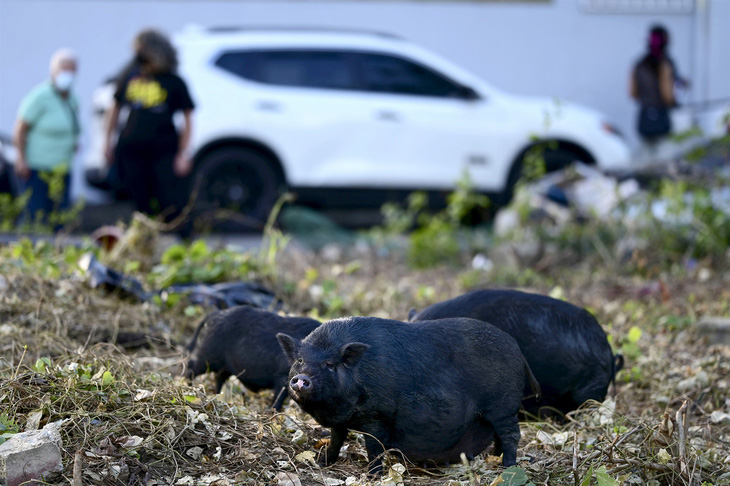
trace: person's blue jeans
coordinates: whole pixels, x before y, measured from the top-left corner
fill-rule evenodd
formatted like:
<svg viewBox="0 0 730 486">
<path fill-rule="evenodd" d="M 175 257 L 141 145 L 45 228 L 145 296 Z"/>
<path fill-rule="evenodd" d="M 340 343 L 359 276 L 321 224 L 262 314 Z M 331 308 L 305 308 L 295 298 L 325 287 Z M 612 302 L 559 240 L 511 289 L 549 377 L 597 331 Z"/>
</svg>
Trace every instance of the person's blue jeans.
<svg viewBox="0 0 730 486">
<path fill-rule="evenodd" d="M 38 222 L 48 224 L 48 217 L 52 212 L 67 209 L 70 205 L 69 193 L 70 181 L 70 173 L 64 174 L 63 179 L 64 186 L 60 200 L 57 207 L 55 202 L 50 198 L 48 183 L 42 179 L 38 170 L 31 170 L 29 178 L 25 180 L 21 178 L 17 179 L 19 194 L 22 194 L 29 190 L 31 193 L 26 205 L 25 209 L 21 217 L 20 224 L 32 224 Z M 55 225 L 53 229 L 56 231 L 60 230 L 60 225 Z"/>
</svg>

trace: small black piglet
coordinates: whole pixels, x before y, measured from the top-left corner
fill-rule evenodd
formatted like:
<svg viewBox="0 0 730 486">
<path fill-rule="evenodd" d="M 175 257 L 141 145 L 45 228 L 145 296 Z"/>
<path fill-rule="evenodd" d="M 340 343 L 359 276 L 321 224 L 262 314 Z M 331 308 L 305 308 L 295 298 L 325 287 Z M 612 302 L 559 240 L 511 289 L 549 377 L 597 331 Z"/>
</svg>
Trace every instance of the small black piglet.
<svg viewBox="0 0 730 486">
<path fill-rule="evenodd" d="M 332 428 L 330 444 L 320 459 L 321 466 L 335 463 L 349 429 L 364 432 L 371 474 L 382 472 L 381 453 L 395 448 L 415 463 L 446 463 L 459 460 L 462 452 L 470 459 L 485 450 L 494 439 L 496 455 L 503 453 L 503 465 L 515 465 L 520 432 L 517 417 L 525 384 L 531 380 L 539 388 L 515 341 L 507 334 L 480 321 L 462 318 L 420 322 L 413 324 L 371 317 L 351 317 L 325 322 L 303 340 L 283 333 L 276 335 L 291 363 L 289 395 L 323 426 Z"/>
<path fill-rule="evenodd" d="M 185 375 L 189 380 L 208 371 L 216 373 L 216 392 L 219 393 L 226 380 L 231 376 L 236 376 L 246 388 L 254 392 L 264 389 L 272 389 L 275 396 L 271 407 L 280 411 L 287 394 L 286 388 L 290 363 L 283 353 L 276 337 L 276 333 L 283 332 L 302 339 L 321 323 L 313 319 L 301 317 L 284 317 L 274 313 L 246 305 L 209 313 L 200 324 L 187 348 L 190 354 Z"/>
</svg>

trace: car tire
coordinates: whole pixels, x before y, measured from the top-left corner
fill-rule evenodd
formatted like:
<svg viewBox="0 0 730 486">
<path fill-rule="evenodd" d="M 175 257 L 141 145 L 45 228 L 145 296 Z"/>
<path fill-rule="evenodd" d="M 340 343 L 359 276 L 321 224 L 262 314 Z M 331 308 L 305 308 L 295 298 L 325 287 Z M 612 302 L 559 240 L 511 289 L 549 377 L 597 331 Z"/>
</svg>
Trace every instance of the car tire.
<svg viewBox="0 0 730 486">
<path fill-rule="evenodd" d="M 544 154 L 546 172 L 548 173 L 557 171 L 565 168 L 577 161 L 588 164 L 593 163 L 585 155 L 580 153 L 579 151 L 561 147 L 558 147 L 553 149 L 547 148 Z"/>
<path fill-rule="evenodd" d="M 554 148 L 546 148 L 543 154 L 546 173 L 554 172 L 565 168 L 577 161 L 588 164 L 594 164 L 594 161 L 586 153 L 582 153 L 579 149 L 574 149 L 558 146 Z M 532 147 L 521 153 L 510 169 L 504 190 L 500 196 L 499 206 L 504 206 L 509 204 L 513 198 L 516 185 L 522 177 L 522 172 L 524 165 L 524 159 Z"/>
<path fill-rule="evenodd" d="M 212 221 L 216 227 L 226 229 L 242 229 L 246 227 L 253 229 L 261 229 L 278 197 L 282 181 L 271 159 L 258 151 L 241 147 L 227 147 L 217 149 L 204 157 L 197 165 L 194 175 L 193 194 L 195 198 L 194 213 L 196 217 L 210 218 L 222 209 L 236 212 L 241 217 L 229 217 L 218 223 Z"/>
</svg>

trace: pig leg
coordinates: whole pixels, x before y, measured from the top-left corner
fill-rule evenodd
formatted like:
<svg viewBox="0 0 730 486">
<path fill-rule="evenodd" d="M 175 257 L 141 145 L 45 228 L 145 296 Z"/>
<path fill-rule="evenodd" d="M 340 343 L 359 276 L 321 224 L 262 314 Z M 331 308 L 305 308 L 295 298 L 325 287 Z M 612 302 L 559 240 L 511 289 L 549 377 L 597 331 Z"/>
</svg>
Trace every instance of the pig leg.
<svg viewBox="0 0 730 486">
<path fill-rule="evenodd" d="M 516 464 L 516 454 L 520 436 L 520 432 L 517 414 L 506 416 L 492 421 L 492 425 L 494 429 L 495 455 L 503 454 L 503 466 L 508 467 Z"/>
<path fill-rule="evenodd" d="M 221 392 L 223 386 L 230 376 L 232 376 L 230 372 L 226 369 L 222 369 L 216 373 L 216 392 L 217 394 Z"/>
<path fill-rule="evenodd" d="M 383 470 L 382 461 L 384 452 L 383 445 L 375 438 L 369 435 L 365 435 L 365 444 L 369 462 L 368 471 L 368 475 L 375 476 L 382 474 Z"/>
<path fill-rule="evenodd" d="M 382 474 L 383 470 L 382 460 L 385 452 L 392 447 L 397 447 L 391 440 L 392 429 L 387 425 L 379 421 L 372 421 L 362 426 L 361 431 L 364 435 L 365 445 L 369 462 L 368 473 L 369 476 L 376 476 Z"/>
<path fill-rule="evenodd" d="M 288 379 L 282 383 L 276 383 L 273 389 L 274 396 L 274 400 L 272 404 L 272 408 L 278 412 L 281 411 L 283 404 L 284 400 L 287 398 L 288 394 L 286 387 Z"/>
<path fill-rule="evenodd" d="M 347 436 L 348 430 L 346 427 L 338 426 L 336 427 L 332 427 L 331 432 L 330 442 L 323 455 L 321 455 L 318 461 L 319 465 L 324 467 L 332 465 L 337 461 L 340 450 Z"/>
</svg>

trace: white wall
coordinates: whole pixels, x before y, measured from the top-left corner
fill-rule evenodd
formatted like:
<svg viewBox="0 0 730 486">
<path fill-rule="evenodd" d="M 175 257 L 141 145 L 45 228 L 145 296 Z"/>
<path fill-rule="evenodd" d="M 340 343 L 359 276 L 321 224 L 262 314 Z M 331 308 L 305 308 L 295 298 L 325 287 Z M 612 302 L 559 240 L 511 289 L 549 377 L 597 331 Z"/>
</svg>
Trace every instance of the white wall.
<svg viewBox="0 0 730 486">
<path fill-rule="evenodd" d="M 595 14 L 579 8 L 579 0 L 547 0 L 543 2 L 377 1 L 266 1 L 238 0 L 216 1 L 188 0 L 0 0 L 0 132 L 10 133 L 19 102 L 29 89 L 47 76 L 49 55 L 60 46 L 74 47 L 81 59 L 77 91 L 82 101 L 82 123 L 88 126 L 91 92 L 100 82 L 119 68 L 130 56 L 131 38 L 143 27 L 154 26 L 172 34 L 192 22 L 202 25 L 261 25 L 324 26 L 370 29 L 395 33 L 432 49 L 466 67 L 496 86 L 513 93 L 558 96 L 601 109 L 633 140 L 635 107 L 627 95 L 628 74 L 633 62 L 643 53 L 648 26 L 659 21 L 672 33 L 671 52 L 681 73 L 702 79 L 702 86 L 693 86 L 694 93 L 712 98 L 730 97 L 730 58 L 725 51 L 729 41 L 730 0 L 696 0 L 709 9 L 706 19 L 704 7 L 685 14 Z M 77 195 L 81 183 L 78 170 L 73 186 Z M 704 44 L 696 40 L 706 34 Z"/>
</svg>

